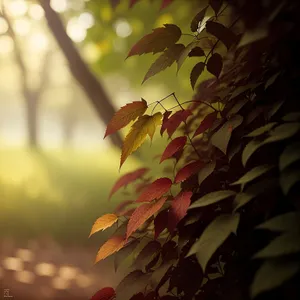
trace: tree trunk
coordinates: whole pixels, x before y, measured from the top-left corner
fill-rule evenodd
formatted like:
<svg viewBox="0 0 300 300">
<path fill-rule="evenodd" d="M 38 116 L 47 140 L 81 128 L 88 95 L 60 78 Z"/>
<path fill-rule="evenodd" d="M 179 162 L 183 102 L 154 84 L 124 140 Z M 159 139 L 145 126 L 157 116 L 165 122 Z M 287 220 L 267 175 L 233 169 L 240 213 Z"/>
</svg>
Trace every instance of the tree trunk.
<svg viewBox="0 0 300 300">
<path fill-rule="evenodd" d="M 74 77 L 81 86 L 95 108 L 98 115 L 105 124 L 108 124 L 115 112 L 115 110 L 106 92 L 100 83 L 83 60 L 66 32 L 63 24 L 58 14 L 51 8 L 49 0 L 39 0 L 44 10 L 48 25 L 67 60 L 68 61 L 70 70 Z M 110 136 L 110 138 L 113 144 L 119 147 L 122 145 L 122 139 L 118 133 Z"/>
<path fill-rule="evenodd" d="M 33 148 L 37 148 L 38 146 L 38 103 L 37 98 L 32 95 L 28 95 L 25 102 L 26 106 L 27 114 L 27 123 L 28 141 L 29 147 Z"/>
</svg>

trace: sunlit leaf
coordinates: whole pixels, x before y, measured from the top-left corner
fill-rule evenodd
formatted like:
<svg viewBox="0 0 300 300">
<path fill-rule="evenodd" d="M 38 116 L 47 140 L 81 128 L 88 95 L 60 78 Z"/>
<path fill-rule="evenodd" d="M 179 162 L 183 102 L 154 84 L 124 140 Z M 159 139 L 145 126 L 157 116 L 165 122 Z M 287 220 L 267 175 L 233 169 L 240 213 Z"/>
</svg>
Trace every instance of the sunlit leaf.
<svg viewBox="0 0 300 300">
<path fill-rule="evenodd" d="M 126 235 L 127 239 L 143 224 L 152 216 L 158 211 L 159 211 L 164 204 L 168 197 L 164 197 L 155 202 L 147 203 L 142 205 L 136 209 L 135 210 L 131 216 L 129 222 L 128 221 L 127 231 Z"/>
<path fill-rule="evenodd" d="M 224 26 L 223 24 L 211 21 L 207 21 L 206 24 L 206 28 L 207 32 L 213 35 L 223 43 L 227 48 L 228 49 L 235 43 L 237 39 L 235 34 L 229 29 Z"/>
<path fill-rule="evenodd" d="M 236 234 L 240 218 L 240 214 L 236 214 L 232 215 L 223 215 L 219 216 L 207 226 L 198 240 L 194 244 L 191 248 L 187 256 L 191 255 L 196 254 L 197 259 L 203 270 L 205 272 L 206 267 L 208 262 L 217 249 L 220 247 L 229 236 L 232 233 Z"/>
<path fill-rule="evenodd" d="M 176 138 L 170 142 L 164 151 L 161 157 L 160 163 L 167 159 L 171 157 L 177 152 L 181 150 L 182 150 L 186 143 L 187 139 L 187 137 L 186 136 L 182 136 Z"/>
<path fill-rule="evenodd" d="M 180 192 L 173 200 L 172 199 L 171 206 L 168 217 L 168 228 L 171 233 L 174 231 L 177 225 L 180 221 L 186 214 L 189 206 L 190 206 L 191 198 L 193 193 L 192 192 L 182 191 L 184 192 Z"/>
<path fill-rule="evenodd" d="M 217 162 L 213 161 L 207 164 L 202 168 L 200 170 L 198 174 L 198 181 L 199 187 L 205 179 L 212 174 L 215 169 L 216 165 L 216 163 Z"/>
<path fill-rule="evenodd" d="M 114 193 L 116 193 L 120 188 L 125 186 L 129 184 L 142 177 L 149 169 L 147 168 L 141 168 L 137 170 L 126 174 L 124 175 L 120 178 L 118 180 L 113 187 L 110 193 L 109 198 L 110 199 Z"/>
<path fill-rule="evenodd" d="M 194 89 L 195 86 L 198 79 L 204 70 L 205 66 L 205 64 L 204 62 L 200 62 L 196 64 L 193 68 L 190 75 L 190 80 L 192 88 Z"/>
<path fill-rule="evenodd" d="M 222 190 L 220 191 L 212 192 L 205 195 L 193 203 L 189 208 L 190 209 L 192 209 L 209 205 L 213 204 L 230 197 L 236 195 L 236 192 L 229 190 Z"/>
<path fill-rule="evenodd" d="M 196 32 L 198 28 L 200 21 L 201 23 L 204 18 L 206 13 L 206 11 L 208 7 L 207 6 L 203 8 L 193 19 L 190 26 L 192 32 Z"/>
<path fill-rule="evenodd" d="M 207 66 L 207 70 L 212 74 L 218 78 L 222 70 L 223 66 L 223 60 L 220 54 L 216 53 L 215 53 L 208 59 Z"/>
<path fill-rule="evenodd" d="M 104 138 L 107 136 L 112 134 L 124 127 L 128 125 L 131 121 L 133 121 L 140 116 L 142 116 L 145 112 L 147 108 L 147 103 L 143 98 L 142 101 L 137 101 L 127 104 L 124 106 L 117 112 L 115 114 L 109 123 L 106 130 Z"/>
<path fill-rule="evenodd" d="M 151 77 L 171 66 L 174 62 L 178 60 L 183 49 L 184 49 L 184 45 L 180 44 L 175 44 L 164 51 L 164 52 L 151 66 L 148 71 L 143 80 L 143 83 Z"/>
<path fill-rule="evenodd" d="M 99 250 L 96 257 L 95 263 L 96 263 L 104 259 L 120 250 L 125 244 L 125 240 L 124 236 L 113 236 L 106 241 Z"/>
<path fill-rule="evenodd" d="M 279 167 L 281 171 L 283 170 L 295 162 L 299 160 L 300 160 L 300 143 L 298 142 L 292 144 L 287 146 L 284 150 L 280 156 L 279 161 Z"/>
<path fill-rule="evenodd" d="M 164 51 L 167 48 L 173 45 L 178 41 L 181 36 L 181 31 L 179 27 L 173 24 L 165 24 L 164 27 L 154 29 L 153 32 L 145 36 L 134 45 L 129 52 L 128 57 L 135 55 L 140 55 L 153 52 L 153 54 Z"/>
<path fill-rule="evenodd" d="M 89 237 L 95 233 L 99 231 L 104 230 L 110 227 L 118 220 L 118 216 L 117 216 L 114 214 L 105 214 L 96 220 L 92 227 Z"/>
<path fill-rule="evenodd" d="M 211 139 L 212 144 L 219 149 L 225 154 L 226 154 L 228 145 L 232 134 L 232 131 L 242 124 L 243 120 L 243 117 L 239 115 L 235 115 L 224 124 L 218 131 L 214 133 Z"/>
<path fill-rule="evenodd" d="M 138 149 L 143 143 L 148 135 L 152 141 L 152 139 L 154 134 L 157 126 L 161 124 L 162 114 L 159 112 L 151 116 L 145 115 L 139 118 L 132 126 L 131 130 L 125 138 L 123 146 L 122 151 L 120 166 L 121 167 L 129 155 Z"/>
<path fill-rule="evenodd" d="M 151 183 L 142 193 L 136 201 L 137 202 L 149 202 L 155 199 L 157 199 L 161 197 L 169 191 L 172 185 L 172 181 L 168 178 L 164 177 L 165 178 L 160 178 Z"/>
<path fill-rule="evenodd" d="M 254 280 L 251 287 L 251 297 L 254 298 L 258 295 L 262 293 L 278 287 L 293 277 L 300 271 L 300 267 L 299 261 L 275 260 L 274 259 L 265 261 L 255 274 Z"/>
</svg>

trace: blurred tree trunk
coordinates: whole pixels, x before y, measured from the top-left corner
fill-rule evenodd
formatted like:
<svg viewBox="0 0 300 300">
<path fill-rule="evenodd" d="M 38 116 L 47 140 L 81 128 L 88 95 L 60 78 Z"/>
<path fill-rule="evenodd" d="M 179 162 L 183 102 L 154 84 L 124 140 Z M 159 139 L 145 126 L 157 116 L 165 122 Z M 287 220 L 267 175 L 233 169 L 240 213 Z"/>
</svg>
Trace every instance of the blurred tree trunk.
<svg viewBox="0 0 300 300">
<path fill-rule="evenodd" d="M 108 96 L 103 87 L 91 71 L 88 66 L 83 60 L 78 51 L 69 37 L 66 32 L 62 21 L 57 13 L 50 7 L 50 0 L 39 0 L 44 10 L 48 25 L 69 64 L 69 67 L 74 77 L 81 86 L 90 100 L 96 110 L 97 113 L 101 120 L 106 124 L 110 121 L 115 112 L 115 110 Z M 119 134 L 110 135 L 111 142 L 120 148 L 122 144 L 122 140 Z"/>
<path fill-rule="evenodd" d="M 75 126 L 78 120 L 76 101 L 76 96 L 74 92 L 73 97 L 73 98 L 64 110 L 62 116 L 61 123 L 62 121 L 63 141 L 65 147 L 70 147 L 72 139 L 74 134 Z"/>
<path fill-rule="evenodd" d="M 1 15 L 6 21 L 8 25 L 8 33 L 12 39 L 14 44 L 14 52 L 15 58 L 21 74 L 21 89 L 25 102 L 25 107 L 27 124 L 28 146 L 32 148 L 38 148 L 38 108 L 40 100 L 41 93 L 42 93 L 48 80 L 49 62 L 49 56 L 50 52 L 45 55 L 44 62 L 42 66 L 39 86 L 35 89 L 32 89 L 29 84 L 28 71 L 26 66 L 24 60 L 21 48 L 19 46 L 18 41 L 9 18 L 6 14 L 4 8 L 2 7 Z"/>
</svg>

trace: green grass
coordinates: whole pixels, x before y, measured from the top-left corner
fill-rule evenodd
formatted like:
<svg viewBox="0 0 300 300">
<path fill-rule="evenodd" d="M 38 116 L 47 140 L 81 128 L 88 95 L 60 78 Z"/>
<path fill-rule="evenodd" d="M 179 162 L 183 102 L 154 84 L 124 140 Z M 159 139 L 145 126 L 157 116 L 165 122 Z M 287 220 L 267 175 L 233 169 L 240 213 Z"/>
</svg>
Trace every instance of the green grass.
<svg viewBox="0 0 300 300">
<path fill-rule="evenodd" d="M 99 242 L 99 236 L 88 242 L 87 238 L 92 225 L 96 218 L 107 212 L 111 212 L 115 206 L 125 196 L 119 193 L 109 203 L 107 200 L 111 187 L 119 176 L 139 166 L 141 162 L 131 157 L 119 174 L 118 170 L 120 152 L 115 150 L 96 150 L 92 152 L 60 151 L 43 151 L 37 152 L 24 149 L 0 149 L 0 239 L 6 236 L 14 237 L 19 240 L 26 240 L 46 235 L 52 236 L 61 243 L 87 244 L 88 243 Z M 107 235 L 102 233 L 103 238 Z"/>
</svg>

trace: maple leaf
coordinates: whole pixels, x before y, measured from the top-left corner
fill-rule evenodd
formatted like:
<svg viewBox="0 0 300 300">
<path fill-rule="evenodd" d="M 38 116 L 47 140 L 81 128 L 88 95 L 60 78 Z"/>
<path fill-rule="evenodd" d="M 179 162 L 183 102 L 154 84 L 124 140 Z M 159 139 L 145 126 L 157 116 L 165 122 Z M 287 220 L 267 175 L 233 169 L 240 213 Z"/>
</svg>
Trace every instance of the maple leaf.
<svg viewBox="0 0 300 300">
<path fill-rule="evenodd" d="M 143 224 L 153 215 L 158 211 L 159 211 L 164 204 L 168 197 L 164 197 L 154 202 L 144 204 L 137 208 L 133 213 L 128 223 L 127 228 L 126 239 L 127 239 Z"/>
<path fill-rule="evenodd" d="M 220 54 L 216 53 L 214 53 L 209 59 L 207 63 L 207 70 L 212 74 L 218 78 L 222 70 L 223 66 L 223 60 Z"/>
<path fill-rule="evenodd" d="M 187 109 L 186 110 L 182 110 L 178 111 L 173 115 L 169 118 L 165 125 L 169 136 L 170 138 L 182 122 L 185 122 L 190 115 L 192 115 L 191 111 Z"/>
<path fill-rule="evenodd" d="M 155 231 L 154 235 L 154 239 L 157 239 L 158 237 L 162 232 L 166 227 L 167 229 L 168 213 L 168 209 L 165 209 L 158 213 L 154 220 L 154 231 Z"/>
<path fill-rule="evenodd" d="M 137 202 L 149 202 L 155 199 L 157 199 L 161 197 L 170 190 L 170 189 L 172 185 L 172 181 L 168 178 L 164 177 L 165 178 L 160 178 L 156 180 L 147 187 L 145 189 L 136 201 Z"/>
<path fill-rule="evenodd" d="M 167 48 L 173 45 L 178 41 L 181 36 L 181 31 L 179 27 L 173 24 L 164 24 L 164 27 L 154 29 L 152 33 L 148 34 L 138 41 L 131 49 L 127 57 L 127 58 L 134 55 L 140 55 L 153 52 L 153 54 L 164 51 Z"/>
<path fill-rule="evenodd" d="M 122 187 L 128 185 L 128 184 L 133 182 L 144 175 L 149 169 L 147 168 L 141 168 L 137 170 L 126 174 L 124 175 L 120 178 L 118 180 L 113 187 L 110 193 L 109 198 L 110 199 L 114 193 L 115 193 Z"/>
<path fill-rule="evenodd" d="M 113 288 L 109 287 L 105 287 L 98 291 L 90 300 L 113 300 L 116 295 L 115 290 Z"/>
<path fill-rule="evenodd" d="M 172 112 L 170 111 L 166 111 L 163 115 L 162 125 L 161 128 L 160 133 L 162 137 L 164 132 L 167 128 L 166 126 L 167 124 L 167 120 L 168 122 L 169 116 L 170 116 Z"/>
<path fill-rule="evenodd" d="M 112 134 L 128 125 L 131 121 L 133 121 L 140 116 L 142 116 L 145 112 L 147 108 L 147 103 L 143 98 L 142 101 L 137 101 L 127 104 L 121 108 L 118 112 L 116 112 L 111 120 L 108 125 L 105 134 L 104 138 Z"/>
<path fill-rule="evenodd" d="M 89 237 L 95 233 L 101 230 L 103 231 L 104 230 L 112 226 L 118 219 L 118 217 L 114 214 L 106 214 L 97 219 L 92 227 Z"/>
<path fill-rule="evenodd" d="M 159 112 L 152 116 L 146 115 L 140 117 L 132 126 L 131 130 L 125 138 L 123 145 L 120 164 L 120 169 L 123 164 L 129 155 L 138 149 L 143 143 L 148 135 L 152 141 L 152 139 L 154 134 L 157 126 L 161 124 L 162 114 Z"/>
<path fill-rule="evenodd" d="M 125 244 L 125 241 L 124 236 L 121 236 L 117 235 L 119 236 L 114 236 L 108 239 L 102 246 L 99 250 L 96 257 L 95 263 L 96 263 L 104 259 L 123 248 Z"/>
<path fill-rule="evenodd" d="M 160 10 L 161 8 L 161 10 L 165 8 L 171 4 L 174 0 L 163 0 L 161 6 Z"/>
<path fill-rule="evenodd" d="M 190 75 L 190 80 L 192 88 L 194 89 L 195 86 L 198 79 L 204 70 L 205 66 L 205 64 L 204 62 L 200 62 L 196 64 L 193 68 Z"/>
<path fill-rule="evenodd" d="M 171 157 L 176 153 L 181 150 L 182 150 L 186 143 L 187 139 L 187 137 L 185 136 L 180 136 L 182 137 L 178 137 L 171 141 L 166 148 L 161 157 L 160 163 L 167 159 Z"/>
<path fill-rule="evenodd" d="M 168 216 L 168 228 L 171 234 L 173 232 L 177 225 L 180 221 L 186 214 L 191 202 L 191 198 L 193 193 L 188 191 L 182 191 L 172 200 L 171 207 Z"/>
<path fill-rule="evenodd" d="M 151 66 L 145 76 L 142 83 L 143 83 L 151 77 L 171 66 L 175 61 L 177 61 L 183 49 L 185 48 L 183 44 L 176 44 L 166 49 L 163 53 Z"/>
<path fill-rule="evenodd" d="M 178 171 L 178 173 L 176 174 L 174 182 L 177 183 L 178 183 L 185 180 L 197 172 L 200 168 L 204 166 L 203 162 L 201 161 L 198 161 L 190 163 Z"/>
<path fill-rule="evenodd" d="M 204 132 L 208 129 L 212 127 L 213 124 L 217 118 L 217 112 L 213 112 L 213 113 L 208 114 L 203 120 L 200 124 L 200 125 L 195 132 L 193 137 L 199 135 Z"/>
</svg>

